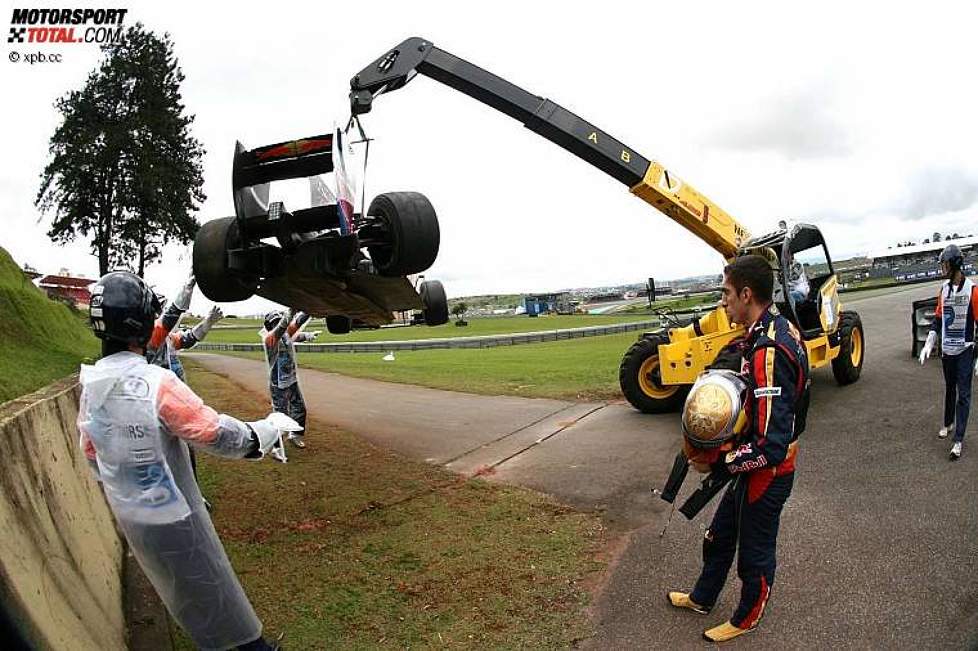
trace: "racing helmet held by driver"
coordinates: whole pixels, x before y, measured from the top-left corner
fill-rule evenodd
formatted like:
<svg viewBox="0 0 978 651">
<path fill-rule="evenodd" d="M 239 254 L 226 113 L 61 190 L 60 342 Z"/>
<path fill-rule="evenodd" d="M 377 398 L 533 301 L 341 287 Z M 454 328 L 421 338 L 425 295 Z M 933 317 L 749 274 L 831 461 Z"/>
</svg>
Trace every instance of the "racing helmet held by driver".
<svg viewBox="0 0 978 651">
<path fill-rule="evenodd" d="M 688 443 L 695 449 L 707 450 L 718 448 L 743 430 L 747 422 L 744 406 L 747 384 L 738 373 L 728 370 L 708 370 L 699 376 L 693 385 L 685 401 L 682 416 L 683 435 Z"/>
</svg>

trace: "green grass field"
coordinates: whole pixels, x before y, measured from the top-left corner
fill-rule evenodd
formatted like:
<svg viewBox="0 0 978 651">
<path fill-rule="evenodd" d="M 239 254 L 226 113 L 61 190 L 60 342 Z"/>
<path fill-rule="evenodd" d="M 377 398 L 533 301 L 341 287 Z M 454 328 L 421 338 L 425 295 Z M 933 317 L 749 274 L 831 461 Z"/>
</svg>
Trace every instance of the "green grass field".
<svg viewBox="0 0 978 651">
<path fill-rule="evenodd" d="M 847 309 L 848 304 L 857 304 L 859 301 L 878 296 L 897 293 L 909 292 L 919 288 L 928 286 L 927 282 L 919 284 L 903 285 L 875 285 L 870 289 L 864 289 L 860 291 L 848 292 L 844 292 L 840 294 L 840 299 L 843 305 L 843 309 Z M 934 295 L 936 296 L 938 280 L 933 281 L 934 291 Z M 909 313 L 910 305 L 908 301 L 906 318 L 909 319 Z"/>
<path fill-rule="evenodd" d="M 305 331 L 321 330 L 322 334 L 316 342 L 321 343 L 388 341 L 477 336 L 586 327 L 649 320 L 650 316 L 628 315 L 557 315 L 532 318 L 525 316 L 483 318 L 469 318 L 467 327 L 456 327 L 453 321 L 437 327 L 420 326 L 385 328 L 370 330 L 357 330 L 345 335 L 333 335 L 326 332 L 322 319 L 314 319 L 306 326 Z M 210 343 L 260 343 L 257 323 L 240 326 L 236 321 L 233 328 L 222 328 L 223 321 L 209 333 L 206 341 Z"/>
<path fill-rule="evenodd" d="M 38 389 L 57 379 L 78 371 L 81 361 L 95 359 L 99 352 L 99 343 L 88 328 L 85 315 L 73 311 L 63 304 L 51 300 L 31 283 L 6 251 L 0 247 L 0 403 Z"/>
<path fill-rule="evenodd" d="M 652 305 L 654 309 L 659 310 L 663 309 L 680 310 L 698 306 L 711 305 L 715 305 L 719 300 L 719 292 L 716 292 L 708 294 L 673 298 L 665 297 L 659 297 Z M 647 300 L 643 302 L 638 301 L 623 308 L 616 313 L 620 314 L 651 314 Z"/>
<path fill-rule="evenodd" d="M 198 453 L 202 489 L 215 506 L 213 520 L 233 565 L 271 640 L 283 631 L 285 649 L 476 648 L 565 649 L 588 635 L 589 588 L 605 565 L 600 559 L 607 537 L 597 515 L 576 512 L 539 493 L 476 479 L 465 479 L 437 466 L 409 460 L 371 445 L 351 434 L 310 420 L 305 451 L 290 450 L 289 463 L 231 461 Z M 212 407 L 248 420 L 263 417 L 265 400 L 188 360 L 187 375 L 193 388 Z M 193 649 L 188 639 L 177 631 L 178 649 Z"/>
<path fill-rule="evenodd" d="M 895 285 L 893 278 L 876 278 L 862 281 L 857 281 L 850 283 L 847 288 L 849 291 L 866 289 L 871 288 L 878 288 L 891 287 Z"/>
<path fill-rule="evenodd" d="M 335 372 L 347 375 L 459 391 L 492 395 L 508 395 L 576 400 L 600 400 L 620 398 L 618 369 L 623 353 L 637 340 L 639 332 L 546 343 L 480 349 L 397 351 L 393 362 L 384 362 L 382 353 L 299 353 L 299 367 Z M 233 354 L 254 359 L 263 359 L 261 352 Z"/>
<path fill-rule="evenodd" d="M 621 398 L 618 379 L 618 369 L 623 355 L 639 336 L 638 332 L 554 342 L 480 349 L 396 351 L 394 362 L 383 362 L 383 353 L 321 353 L 299 352 L 299 365 L 303 367 L 359 377 L 488 395 L 507 395 L 574 400 L 612 400 Z M 891 286 L 842 296 L 844 308 L 857 310 L 860 301 L 886 294 L 912 291 L 920 286 Z M 528 321 L 545 322 L 541 319 L 518 318 L 498 319 L 500 326 L 518 326 Z M 588 322 L 597 317 L 557 317 L 562 324 Z M 233 353 L 253 359 L 263 359 L 262 353 Z M 406 333 L 424 331 L 423 327 L 398 329 Z M 319 341 L 333 341 L 332 336 Z"/>
</svg>

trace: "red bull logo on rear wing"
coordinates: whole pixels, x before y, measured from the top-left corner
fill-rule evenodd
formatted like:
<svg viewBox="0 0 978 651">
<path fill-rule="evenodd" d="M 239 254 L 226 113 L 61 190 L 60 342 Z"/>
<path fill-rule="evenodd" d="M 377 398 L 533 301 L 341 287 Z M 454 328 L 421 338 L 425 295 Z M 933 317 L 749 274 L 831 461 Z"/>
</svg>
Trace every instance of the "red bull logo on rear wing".
<svg viewBox="0 0 978 651">
<path fill-rule="evenodd" d="M 308 177 L 333 172 L 333 134 L 323 134 L 316 136 L 258 147 L 248 151 L 239 141 L 236 145 L 233 163 L 233 190 L 279 180 Z"/>
</svg>

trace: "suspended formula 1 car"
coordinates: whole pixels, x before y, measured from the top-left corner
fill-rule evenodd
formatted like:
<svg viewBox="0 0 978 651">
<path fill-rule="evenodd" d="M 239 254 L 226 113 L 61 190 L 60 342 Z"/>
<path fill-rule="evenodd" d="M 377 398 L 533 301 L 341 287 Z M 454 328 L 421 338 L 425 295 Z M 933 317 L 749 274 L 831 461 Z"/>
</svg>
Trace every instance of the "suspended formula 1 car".
<svg viewBox="0 0 978 651">
<path fill-rule="evenodd" d="M 421 310 L 426 324 L 434 326 L 448 322 L 447 298 L 441 282 L 432 279 L 416 285 L 407 277 L 425 271 L 436 261 L 441 236 L 436 214 L 426 196 L 416 192 L 390 192 L 376 195 L 365 215 L 355 212 L 356 191 L 348 167 L 346 134 L 338 128 L 333 133 L 246 150 L 239 141 L 235 147 L 232 177 L 235 216 L 215 219 L 203 224 L 196 236 L 193 251 L 193 266 L 198 285 L 206 297 L 215 302 L 241 301 L 255 295 L 325 318 L 328 330 L 335 334 L 348 333 L 353 325 L 377 326 L 393 322 L 395 312 Z M 270 182 L 309 176 L 313 199 L 311 207 L 288 212 L 282 202 L 269 202 Z M 319 175 L 333 173 L 336 190 L 333 194 Z"/>
</svg>

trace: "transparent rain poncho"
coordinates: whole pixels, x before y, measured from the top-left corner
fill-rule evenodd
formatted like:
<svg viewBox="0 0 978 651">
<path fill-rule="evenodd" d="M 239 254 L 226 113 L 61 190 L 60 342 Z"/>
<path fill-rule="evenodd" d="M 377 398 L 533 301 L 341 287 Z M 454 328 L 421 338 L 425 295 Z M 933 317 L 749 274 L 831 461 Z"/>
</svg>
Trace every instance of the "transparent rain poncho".
<svg viewBox="0 0 978 651">
<path fill-rule="evenodd" d="M 102 359 L 92 366 L 81 366 L 82 395 L 78 421 L 82 447 L 90 461 L 94 461 L 109 504 L 135 556 L 171 614 L 202 649 L 227 649 L 259 638 L 262 627 L 233 570 L 207 512 L 192 473 L 187 443 L 218 456 L 242 458 L 252 449 L 251 432 L 243 422 L 210 409 L 170 371 L 148 363 L 136 353 L 121 352 Z"/>
</svg>

